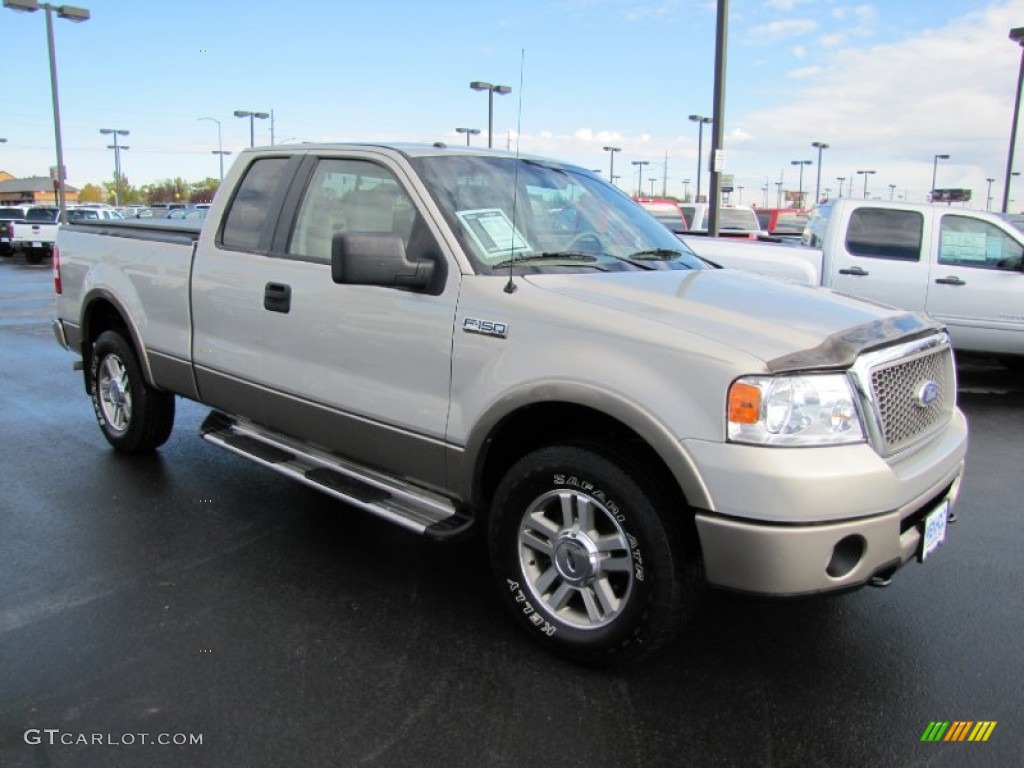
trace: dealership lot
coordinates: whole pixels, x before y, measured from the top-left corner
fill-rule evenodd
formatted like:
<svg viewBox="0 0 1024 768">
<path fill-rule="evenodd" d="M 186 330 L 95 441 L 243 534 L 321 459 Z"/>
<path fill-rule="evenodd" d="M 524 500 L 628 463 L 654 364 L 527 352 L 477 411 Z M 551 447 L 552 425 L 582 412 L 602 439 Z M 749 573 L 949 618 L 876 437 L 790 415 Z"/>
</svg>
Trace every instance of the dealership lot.
<svg viewBox="0 0 1024 768">
<path fill-rule="evenodd" d="M 348 766 L 1008 765 L 1024 763 L 1024 666 L 1021 660 L 1022 605 L 1024 377 L 978 360 L 961 365 L 961 403 L 971 423 L 971 447 L 956 523 L 933 560 L 901 570 L 890 587 L 815 600 L 776 602 L 709 593 L 687 636 L 644 664 L 607 673 L 574 666 L 538 650 L 503 614 L 492 592 L 478 540 L 438 545 L 413 536 L 204 443 L 196 435 L 205 410 L 180 400 L 175 434 L 156 456 L 140 460 L 113 455 L 97 429 L 72 356 L 55 345 L 50 330 L 50 270 L 6 258 L 0 262 L 0 452 L 5 479 L 0 504 L 0 760 L 3 766 L 261 765 Z M 921 742 L 933 721 L 995 721 L 987 742 Z"/>
</svg>

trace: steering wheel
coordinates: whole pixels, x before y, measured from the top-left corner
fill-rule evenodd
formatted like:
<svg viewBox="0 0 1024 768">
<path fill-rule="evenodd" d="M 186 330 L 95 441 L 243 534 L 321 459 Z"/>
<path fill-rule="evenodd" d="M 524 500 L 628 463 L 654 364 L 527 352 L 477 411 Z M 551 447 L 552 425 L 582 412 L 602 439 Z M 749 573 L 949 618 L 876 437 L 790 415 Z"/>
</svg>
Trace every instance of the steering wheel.
<svg viewBox="0 0 1024 768">
<path fill-rule="evenodd" d="M 606 251 L 606 245 L 598 233 L 592 230 L 585 230 L 572 237 L 565 247 L 566 251 L 582 251 L 588 253 L 601 254 Z M 590 243 L 592 247 L 585 247 L 582 243 Z"/>
</svg>

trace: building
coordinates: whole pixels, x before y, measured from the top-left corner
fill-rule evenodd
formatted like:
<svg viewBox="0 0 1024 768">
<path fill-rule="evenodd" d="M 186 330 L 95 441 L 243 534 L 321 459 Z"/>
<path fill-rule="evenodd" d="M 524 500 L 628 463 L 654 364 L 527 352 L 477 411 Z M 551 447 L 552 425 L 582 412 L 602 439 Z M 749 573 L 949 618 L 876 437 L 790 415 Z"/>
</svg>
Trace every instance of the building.
<svg viewBox="0 0 1024 768">
<path fill-rule="evenodd" d="M 48 177 L 39 176 L 18 179 L 5 172 L 0 171 L 0 205 L 7 204 L 23 204 L 56 205 L 57 199 L 54 188 L 54 182 Z M 70 204 L 78 202 L 78 189 L 69 185 L 65 184 L 65 194 L 66 202 Z"/>
</svg>

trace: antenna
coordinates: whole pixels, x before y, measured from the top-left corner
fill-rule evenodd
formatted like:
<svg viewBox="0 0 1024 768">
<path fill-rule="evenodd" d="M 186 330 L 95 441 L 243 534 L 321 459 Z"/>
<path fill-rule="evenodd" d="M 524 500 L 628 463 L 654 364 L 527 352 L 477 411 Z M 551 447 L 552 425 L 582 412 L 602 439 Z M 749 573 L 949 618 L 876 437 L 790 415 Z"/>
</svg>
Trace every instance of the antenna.
<svg viewBox="0 0 1024 768">
<path fill-rule="evenodd" d="M 521 49 L 520 78 L 518 97 L 517 118 L 517 128 L 515 160 L 512 219 L 513 232 L 509 268 L 508 280 L 503 291 L 509 294 L 513 293 L 518 289 L 513 280 L 513 266 L 515 258 L 515 252 L 516 240 L 515 236 L 516 228 L 517 197 L 518 191 L 518 175 L 520 155 L 520 147 L 522 104 L 525 56 L 525 48 Z"/>
</svg>

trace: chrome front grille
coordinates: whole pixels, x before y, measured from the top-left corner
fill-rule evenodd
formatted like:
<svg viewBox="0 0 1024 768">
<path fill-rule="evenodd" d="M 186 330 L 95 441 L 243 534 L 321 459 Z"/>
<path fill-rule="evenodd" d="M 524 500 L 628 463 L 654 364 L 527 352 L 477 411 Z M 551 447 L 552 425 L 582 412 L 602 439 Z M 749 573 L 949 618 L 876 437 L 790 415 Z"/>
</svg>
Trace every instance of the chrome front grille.
<svg viewBox="0 0 1024 768">
<path fill-rule="evenodd" d="M 860 384 L 862 396 L 866 399 L 865 408 L 870 411 L 872 440 L 880 454 L 888 457 L 908 449 L 948 422 L 956 404 L 956 379 L 954 362 L 948 336 L 942 335 L 864 355 L 855 367 L 854 374 Z"/>
</svg>

